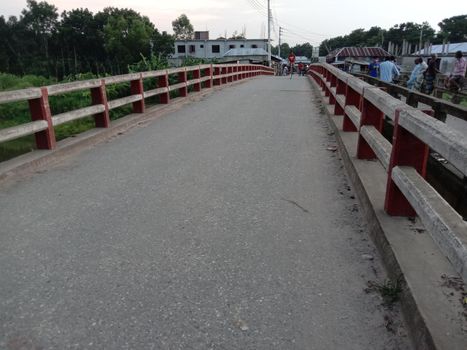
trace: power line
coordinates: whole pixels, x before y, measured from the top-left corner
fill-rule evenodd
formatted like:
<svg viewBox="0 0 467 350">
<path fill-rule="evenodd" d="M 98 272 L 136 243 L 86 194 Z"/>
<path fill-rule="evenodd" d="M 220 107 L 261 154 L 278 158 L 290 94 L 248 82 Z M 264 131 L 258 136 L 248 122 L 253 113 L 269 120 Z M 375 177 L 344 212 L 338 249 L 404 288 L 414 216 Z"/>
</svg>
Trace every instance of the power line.
<svg viewBox="0 0 467 350">
<path fill-rule="evenodd" d="M 276 37 L 276 38 L 281 35 L 290 39 L 295 40 L 301 39 L 302 40 L 306 40 L 311 43 L 315 45 L 319 45 L 324 38 L 328 38 L 331 36 L 320 33 L 312 32 L 299 26 L 284 22 L 278 20 L 274 4 L 275 3 L 271 0 L 272 6 L 274 12 L 274 16 L 272 12 L 273 11 L 269 11 L 269 16 L 268 21 L 271 21 L 273 31 Z M 263 16 L 265 11 L 267 13 L 268 10 L 266 5 L 262 1 L 258 0 L 248 0 L 248 2 L 254 10 Z M 282 33 L 277 33 L 276 27 L 282 28 Z"/>
<path fill-rule="evenodd" d="M 302 40 L 306 40 L 311 44 L 318 45 L 322 42 L 316 40 L 299 34 L 288 32 L 286 28 L 283 28 L 284 31 L 282 35 L 285 37 L 292 39 L 296 39 L 295 40 L 299 38 Z"/>
<path fill-rule="evenodd" d="M 262 15 L 263 15 L 263 9 L 259 6 L 258 5 L 254 0 L 247 0 L 250 5 L 259 13 Z M 264 11 L 266 11 L 265 8 Z"/>
<path fill-rule="evenodd" d="M 300 37 L 300 38 L 311 41 L 316 42 L 321 39 L 313 38 L 311 36 L 303 35 L 303 34 L 292 31 L 290 29 L 284 28 L 284 31 L 290 36 Z"/>
<path fill-rule="evenodd" d="M 290 41 L 297 43 L 295 44 L 302 43 L 303 43 L 304 40 L 301 38 L 296 37 L 292 36 L 289 36 L 282 34 L 282 37 L 285 39 L 283 43 L 287 42 L 287 41 L 291 42 Z M 312 44 L 310 45 L 317 47 L 315 46 L 320 46 L 321 43 L 319 42 L 312 41 L 306 40 L 307 43 Z"/>
<path fill-rule="evenodd" d="M 325 38 L 329 38 L 330 36 L 330 35 L 319 33 L 309 31 L 303 28 L 299 27 L 298 26 L 285 23 L 282 22 L 281 24 L 284 24 L 285 26 L 295 28 L 295 30 L 297 30 L 305 34 L 306 34 L 323 37 Z"/>
<path fill-rule="evenodd" d="M 258 7 L 266 11 L 267 9 L 267 7 L 258 0 L 252 0 Z"/>
</svg>

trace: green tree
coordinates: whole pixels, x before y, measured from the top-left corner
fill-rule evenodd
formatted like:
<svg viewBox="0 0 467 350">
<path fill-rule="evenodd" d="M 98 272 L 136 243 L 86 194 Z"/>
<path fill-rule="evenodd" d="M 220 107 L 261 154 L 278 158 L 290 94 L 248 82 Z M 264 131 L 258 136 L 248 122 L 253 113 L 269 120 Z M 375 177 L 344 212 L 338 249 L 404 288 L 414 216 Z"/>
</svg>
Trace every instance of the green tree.
<svg viewBox="0 0 467 350">
<path fill-rule="evenodd" d="M 338 36 L 333 38 L 327 39 L 322 42 L 320 46 L 320 56 L 325 56 L 334 50 L 340 48 L 348 46 L 348 43 L 346 38 L 342 36 Z"/>
<path fill-rule="evenodd" d="M 187 40 L 192 39 L 194 34 L 194 30 L 193 27 L 188 18 L 185 14 L 182 14 L 175 20 L 172 23 L 175 39 L 183 40 Z"/>
<path fill-rule="evenodd" d="M 281 56 L 282 58 L 286 58 L 290 52 L 291 49 L 288 43 L 281 43 Z M 278 45 L 271 47 L 271 53 L 274 55 L 278 55 L 278 49 L 279 45 Z"/>
<path fill-rule="evenodd" d="M 441 39 L 445 39 L 453 43 L 462 42 L 467 41 L 467 14 L 452 17 L 444 19 L 438 24 L 441 29 L 438 35 Z"/>
<path fill-rule="evenodd" d="M 20 20 L 27 30 L 30 31 L 39 44 L 44 53 L 46 62 L 47 76 L 50 75 L 51 64 L 49 54 L 49 41 L 53 34 L 56 30 L 59 16 L 56 7 L 44 1 L 40 2 L 33 0 L 27 0 L 27 8 L 22 11 L 22 16 Z"/>
<path fill-rule="evenodd" d="M 349 33 L 346 37 L 346 46 L 351 46 L 362 47 L 366 45 L 366 31 L 361 28 L 353 30 L 350 34 Z"/>
<path fill-rule="evenodd" d="M 7 39 L 8 37 L 9 32 L 9 28 L 5 19 L 3 16 L 0 16 L 0 66 L 2 71 L 6 72 L 10 71 L 10 59 L 8 43 Z"/>
<path fill-rule="evenodd" d="M 60 67 L 65 76 L 71 73 L 75 74 L 86 71 L 91 71 L 98 74 L 100 70 L 98 63 L 103 55 L 104 47 L 103 39 L 97 28 L 94 16 L 88 9 L 81 8 L 63 12 L 61 16 L 62 20 L 58 29 L 58 36 L 59 48 L 57 48 L 57 53 L 59 57 Z"/>
<path fill-rule="evenodd" d="M 113 67 L 116 73 L 122 73 L 127 71 L 127 66 L 132 63 L 139 61 L 141 55 L 146 56 L 150 56 L 151 42 L 154 32 L 154 26 L 147 17 L 143 17 L 138 13 L 132 10 L 126 9 L 116 9 L 115 13 L 109 17 L 107 24 L 104 27 L 104 46 L 109 57 L 111 57 L 114 63 Z"/>
<path fill-rule="evenodd" d="M 24 25 L 23 21 L 19 20 L 15 16 L 11 16 L 6 23 L 6 27 L 4 27 L 4 35 L 3 39 L 8 49 L 9 60 L 10 64 L 10 73 L 21 75 L 27 74 L 33 71 L 37 74 L 46 75 L 47 73 L 47 69 L 45 61 L 41 52 L 41 48 L 40 44 L 31 31 Z"/>
<path fill-rule="evenodd" d="M 390 41 L 395 44 L 401 46 L 404 39 L 408 41 L 411 44 L 418 44 L 420 39 L 420 35 L 422 32 L 422 39 L 423 43 L 426 41 L 432 41 L 435 37 L 435 30 L 426 22 L 419 24 L 411 22 L 408 22 L 395 25 L 387 31 L 385 38 L 385 42 L 386 44 Z"/>
<path fill-rule="evenodd" d="M 383 29 L 377 26 L 372 26 L 366 33 L 365 43 L 364 47 L 365 46 L 371 47 L 382 46 L 384 39 L 384 38 L 386 31 Z"/>
<path fill-rule="evenodd" d="M 297 56 L 305 56 L 311 59 L 313 51 L 313 46 L 309 43 L 307 41 L 307 43 L 295 45 L 292 49 Z M 288 56 L 289 52 L 285 52 L 285 55 Z"/>
<path fill-rule="evenodd" d="M 174 53 L 174 37 L 165 31 L 164 30 L 161 34 L 156 28 L 155 30 L 152 38 L 153 52 L 154 53 L 160 56 L 165 57 L 173 53 Z"/>
</svg>

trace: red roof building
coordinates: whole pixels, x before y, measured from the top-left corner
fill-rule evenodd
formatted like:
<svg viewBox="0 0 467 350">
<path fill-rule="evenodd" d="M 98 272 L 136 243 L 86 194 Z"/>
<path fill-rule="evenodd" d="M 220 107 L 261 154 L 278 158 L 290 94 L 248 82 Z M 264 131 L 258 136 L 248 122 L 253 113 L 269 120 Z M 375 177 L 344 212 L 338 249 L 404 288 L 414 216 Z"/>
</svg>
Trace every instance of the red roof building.
<svg viewBox="0 0 467 350">
<path fill-rule="evenodd" d="M 390 53 L 383 49 L 379 47 L 345 47 L 343 48 L 335 49 L 326 56 L 326 62 L 333 63 L 339 61 L 345 61 L 346 59 L 369 60 L 374 57 L 377 57 L 381 59 L 385 57 L 390 56 Z"/>
</svg>

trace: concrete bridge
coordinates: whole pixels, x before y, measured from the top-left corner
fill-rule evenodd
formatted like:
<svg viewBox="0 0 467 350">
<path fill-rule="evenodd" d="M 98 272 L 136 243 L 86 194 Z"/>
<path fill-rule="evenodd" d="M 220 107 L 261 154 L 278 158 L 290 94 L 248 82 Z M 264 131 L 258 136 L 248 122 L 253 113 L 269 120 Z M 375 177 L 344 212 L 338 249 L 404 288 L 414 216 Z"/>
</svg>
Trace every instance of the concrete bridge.
<svg viewBox="0 0 467 350">
<path fill-rule="evenodd" d="M 434 117 L 452 107 L 437 100 L 435 110 L 410 106 L 381 89 L 327 65 L 315 65 L 306 77 L 273 77 L 269 68 L 251 65 L 207 65 L 129 75 L 2 93 L 0 103 L 28 100 L 32 119 L 31 123 L 0 131 L 0 142 L 35 133 L 39 150 L 0 164 L 0 323 L 0 348 L 14 349 L 465 349 L 467 329 L 464 281 L 467 276 L 467 226 L 461 215 L 425 180 L 429 149 L 435 150 L 462 174 L 467 174 L 467 142 L 462 135 Z M 47 97 L 91 88 L 91 106 L 52 116 Z M 54 126 L 94 114 L 97 128 L 68 140 L 55 142 Z M 106 85 L 130 81 L 132 95 L 108 102 Z M 111 123 L 108 110 L 132 103 L 134 113 Z M 392 143 L 382 133 L 385 121 L 394 127 Z M 145 98 L 160 95 L 159 105 L 145 106 Z M 145 91 L 142 84 L 149 79 L 158 83 L 153 90 Z M 178 97 L 171 100 L 171 91 L 178 91 Z M 390 305 L 391 296 L 401 301 Z"/>
</svg>

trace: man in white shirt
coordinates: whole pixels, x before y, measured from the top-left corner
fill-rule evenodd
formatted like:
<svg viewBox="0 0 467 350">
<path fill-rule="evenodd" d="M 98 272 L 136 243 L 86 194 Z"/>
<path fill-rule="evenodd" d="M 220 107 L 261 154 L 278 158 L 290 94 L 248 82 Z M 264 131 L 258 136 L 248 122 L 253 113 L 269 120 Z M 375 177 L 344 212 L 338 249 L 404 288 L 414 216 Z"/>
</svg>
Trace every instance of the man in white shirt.
<svg viewBox="0 0 467 350">
<path fill-rule="evenodd" d="M 392 83 L 394 79 L 400 75 L 399 69 L 397 67 L 394 62 L 395 62 L 395 57 L 393 56 L 389 56 L 391 57 L 386 58 L 385 62 L 381 63 L 380 66 L 380 79 L 386 82 Z"/>
</svg>

